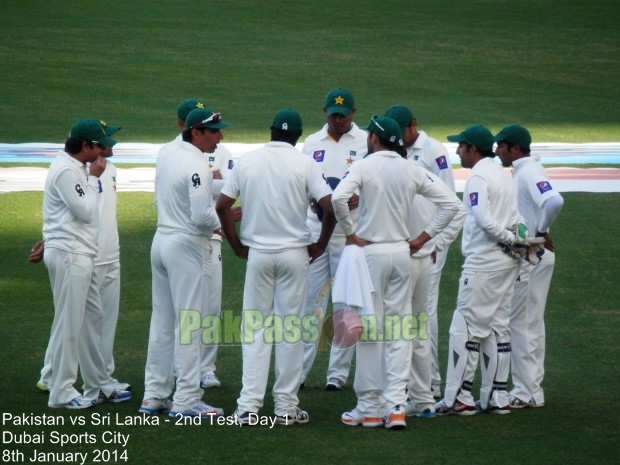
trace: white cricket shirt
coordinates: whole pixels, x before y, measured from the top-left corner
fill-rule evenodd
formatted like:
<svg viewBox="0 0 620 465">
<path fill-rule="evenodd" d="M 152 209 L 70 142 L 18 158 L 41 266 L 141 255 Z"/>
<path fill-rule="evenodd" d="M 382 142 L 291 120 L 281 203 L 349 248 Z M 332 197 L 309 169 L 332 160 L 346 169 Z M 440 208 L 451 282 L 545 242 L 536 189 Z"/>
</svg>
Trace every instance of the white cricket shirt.
<svg viewBox="0 0 620 465">
<path fill-rule="evenodd" d="M 51 163 L 46 179 L 43 200 L 43 238 L 45 242 L 45 248 L 55 248 L 69 252 L 95 257 L 97 252 L 98 206 L 98 177 L 88 176 L 85 165 L 61 150 Z"/>
<path fill-rule="evenodd" d="M 337 219 L 342 226 L 346 236 L 355 233 L 360 238 L 377 243 L 406 241 L 410 238 L 409 220 L 413 199 L 416 194 L 423 195 L 438 205 L 437 213 L 425 230 L 432 237 L 445 228 L 459 209 L 459 199 L 442 183 L 437 182 L 423 169 L 404 159 L 393 151 L 378 151 L 353 164 L 332 195 L 332 201 Z M 360 203 L 357 228 L 351 219 L 347 205 L 347 200 L 356 189 L 359 189 Z"/>
<path fill-rule="evenodd" d="M 163 146 L 158 154 L 155 183 L 155 203 L 158 215 L 157 231 L 164 234 L 182 234 L 192 237 L 211 237 L 214 230 L 220 228 L 220 222 L 212 206 L 212 174 L 205 160 L 205 154 L 192 144 L 184 141 L 179 143 L 174 141 Z"/>
<path fill-rule="evenodd" d="M 560 195 L 558 191 L 553 188 L 543 167 L 539 162 L 538 158 L 529 156 L 514 161 L 512 175 L 516 186 L 518 197 L 518 208 L 519 212 L 524 218 L 530 236 L 534 236 L 538 228 L 540 216 L 544 202 L 548 199 Z"/>
<path fill-rule="evenodd" d="M 328 127 L 326 123 L 321 130 L 308 136 L 304 142 L 302 151 L 311 157 L 320 167 L 325 177 L 335 177 L 341 179 L 355 161 L 363 159 L 367 152 L 367 132 L 359 128 L 356 124 L 352 123 L 351 128 L 347 133 L 342 135 L 339 141 L 335 141 L 328 133 Z M 320 223 L 315 213 L 308 207 L 307 220 L 314 237 L 318 236 L 320 232 Z M 333 236 L 343 236 L 344 232 L 338 223 L 333 232 Z M 357 210 L 353 210 L 351 214 L 354 222 L 358 214 Z"/>
<path fill-rule="evenodd" d="M 470 178 L 466 182 L 462 199 L 468 214 L 464 224 L 462 242 L 462 252 L 465 258 L 463 269 L 487 271 L 495 271 L 509 268 L 514 266 L 514 259 L 503 252 L 497 243 L 509 244 L 514 241 L 515 235 L 508 230 L 516 224 L 520 218 L 517 209 L 517 195 L 515 186 L 510 175 L 490 157 L 479 160 L 472 169 Z"/>
<path fill-rule="evenodd" d="M 260 251 L 273 252 L 310 245 L 312 241 L 309 227 L 306 223 L 307 206 L 310 198 L 320 199 L 331 194 L 331 190 L 323 178 L 319 165 L 287 143 L 273 141 L 260 148 L 245 154 L 238 160 L 222 191 L 227 197 L 235 199 L 240 196 L 243 212 L 240 230 L 240 238 L 243 244 Z"/>
</svg>

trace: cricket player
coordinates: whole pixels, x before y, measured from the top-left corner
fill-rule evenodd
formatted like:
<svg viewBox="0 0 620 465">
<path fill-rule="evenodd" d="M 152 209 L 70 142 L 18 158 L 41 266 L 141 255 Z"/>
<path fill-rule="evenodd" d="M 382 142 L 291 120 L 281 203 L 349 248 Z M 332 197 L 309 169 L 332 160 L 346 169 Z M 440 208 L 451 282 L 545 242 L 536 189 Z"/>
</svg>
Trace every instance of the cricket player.
<svg viewBox="0 0 620 465">
<path fill-rule="evenodd" d="M 438 339 L 437 310 L 441 272 L 446 259 L 450 244 L 455 240 L 463 225 L 466 213 L 460 201 L 460 208 L 447 228 L 430 241 L 418 252 L 412 256 L 414 270 L 413 311 L 418 317 L 418 324 L 427 329 L 422 336 L 413 341 L 411 375 L 408 390 L 409 399 L 405 408 L 406 415 L 427 418 L 435 416 L 434 411 L 435 398 L 441 399 L 441 379 L 438 366 Z M 401 128 L 407 153 L 407 160 L 425 169 L 440 179 L 455 194 L 454 178 L 447 150 L 444 145 L 429 136 L 418 128 L 416 119 L 409 108 L 403 105 L 394 105 L 387 110 L 385 115 L 396 120 Z M 415 196 L 409 226 L 412 239 L 417 236 L 431 220 L 437 210 L 434 204 L 422 196 Z"/>
<path fill-rule="evenodd" d="M 475 125 L 467 128 L 458 135 L 447 136 L 449 141 L 458 143 L 457 153 L 463 167 L 472 169 L 471 175 L 466 184 L 463 196 L 467 214 L 463 230 L 462 251 L 465 259 L 459 285 L 457 303 L 450 328 L 449 355 L 444 398 L 435 405 L 436 414 L 472 415 L 478 411 L 471 392 L 476 367 L 480 358 L 481 372 L 480 409 L 496 413 L 511 413 L 506 389 L 510 360 L 510 336 L 508 325 L 510 303 L 520 260 L 504 252 L 503 245 L 511 246 L 518 238 L 513 231 L 520 219 L 517 209 L 516 190 L 510 176 L 494 161 L 493 136 L 485 126 Z"/>
<path fill-rule="evenodd" d="M 216 206 L 225 235 L 236 256 L 248 259 L 245 278 L 241 334 L 243 363 L 242 388 L 235 413 L 242 424 L 250 424 L 250 416 L 257 415 L 263 405 L 269 370 L 272 347 L 275 344 L 275 382 L 273 388 L 276 422 L 283 425 L 309 422 L 309 414 L 299 407 L 298 391 L 303 359 L 305 329 L 303 322 L 301 335 L 286 331 L 287 322 L 297 322 L 298 328 L 305 315 L 305 302 L 308 266 L 324 253 L 335 224 L 331 202 L 331 192 L 323 177 L 318 164 L 298 151 L 295 146 L 302 133 L 302 121 L 300 115 L 292 109 L 285 109 L 276 113 L 271 128 L 271 141 L 264 146 L 241 156 L 223 189 Z M 317 242 L 313 240 L 305 218 L 310 197 L 316 199 L 323 210 L 322 226 Z M 239 195 L 243 209 L 239 238 L 235 229 L 231 209 Z"/>
<path fill-rule="evenodd" d="M 381 426 L 397 429 L 406 427 L 404 407 L 407 399 L 406 389 L 410 373 L 412 340 L 418 335 L 412 333 L 412 262 L 410 256 L 446 227 L 459 209 L 459 200 L 448 188 L 425 170 L 404 159 L 404 144 L 400 127 L 393 118 L 373 116 L 367 129 L 368 156 L 353 165 L 333 193 L 332 200 L 336 217 L 346 236 L 346 246 L 362 246 L 374 288 L 374 319 L 369 319 L 367 334 L 382 333 L 384 337 L 358 342 L 355 347 L 357 360 L 354 387 L 357 397 L 357 407 L 342 415 L 342 422 L 348 425 Z M 416 194 L 424 195 L 438 206 L 438 211 L 428 226 L 415 238 L 410 240 L 408 224 L 413 200 Z M 359 216 L 356 227 L 349 212 L 348 198 L 359 189 Z M 397 324 L 398 330 L 387 332 L 387 326 Z"/>
<path fill-rule="evenodd" d="M 108 160 L 113 154 L 112 148 L 107 147 L 101 156 L 106 158 L 106 166 L 98 181 L 99 198 L 98 203 L 99 227 L 97 233 L 97 254 L 95 258 L 91 284 L 86 305 L 86 311 L 92 311 L 100 315 L 101 327 L 94 327 L 91 332 L 83 330 L 80 334 L 80 338 L 85 339 L 100 340 L 101 353 L 103 366 L 101 370 L 105 375 L 105 381 L 97 398 L 97 402 L 123 402 L 131 399 L 131 387 L 128 383 L 120 382 L 113 376 L 115 368 L 113 349 L 120 302 L 120 255 L 116 211 L 116 167 Z M 51 354 L 46 352 L 45 361 L 37 387 L 41 392 L 48 392 L 51 384 L 52 372 Z M 41 240 L 33 248 L 29 257 L 29 262 L 38 263 L 44 258 L 44 244 Z M 113 135 L 121 128 L 99 121 L 108 136 Z"/>
<path fill-rule="evenodd" d="M 313 159 L 321 169 L 325 177 L 341 179 L 347 170 L 355 161 L 363 158 L 367 154 L 366 133 L 353 122 L 356 112 L 354 97 L 348 89 L 336 88 L 328 92 L 323 109 L 326 123 L 320 131 L 310 135 L 305 139 L 302 151 Z M 316 315 L 321 322 L 325 318 L 332 283 L 344 246 L 344 232 L 337 224 L 326 252 L 310 265 L 308 276 L 308 291 L 306 309 L 307 315 Z M 326 379 L 326 390 L 339 391 L 344 389 L 348 378 L 351 362 L 354 352 L 353 348 L 343 348 L 332 344 L 330 352 L 329 364 Z M 312 367 L 316 354 L 316 343 L 307 343 L 305 349 L 301 385 L 304 385 L 306 378 Z M 308 208 L 308 223 L 314 239 L 318 238 L 321 225 L 315 212 Z M 348 202 L 352 217 L 355 221 L 358 196 L 354 193 Z"/>
<path fill-rule="evenodd" d="M 208 297 L 207 314 L 219 317 L 221 313 L 222 287 L 222 263 L 221 246 L 223 238 L 221 230 L 217 229 L 209 240 L 211 250 L 208 275 L 210 280 Z M 205 159 L 213 176 L 212 203 L 213 208 L 226 179 L 234 166 L 232 155 L 228 149 L 219 143 L 214 152 L 206 155 Z M 212 343 L 204 343 L 202 348 L 203 353 L 201 365 L 201 385 L 202 389 L 220 387 L 221 383 L 215 374 L 218 344 Z M 200 99 L 192 98 L 181 101 L 177 108 L 177 124 L 182 133 L 185 128 L 185 121 L 189 113 L 195 109 L 204 109 L 206 104 Z M 234 210 L 236 221 L 240 218 L 241 210 L 237 206 Z M 182 141 L 181 133 L 174 141 L 178 143 Z"/>
<path fill-rule="evenodd" d="M 44 263 L 48 269 L 54 300 L 55 312 L 47 352 L 51 369 L 48 386 L 50 390 L 48 405 L 57 408 L 80 409 L 92 407 L 97 401 L 103 381 L 103 363 L 98 340 L 88 337 L 80 337 L 84 330 L 89 336 L 94 328 L 101 328 L 101 314 L 87 308 L 86 303 L 92 283 L 92 277 L 97 249 L 99 178 L 105 170 L 106 162 L 102 155 L 117 142 L 106 134 L 99 119 L 87 119 L 76 122 L 72 127 L 64 148 L 52 162 L 46 179 L 43 203 L 43 238 L 45 245 Z M 73 386 L 77 377 L 78 364 L 86 387 L 82 396 Z M 90 163 L 88 170 L 85 163 Z"/>
<path fill-rule="evenodd" d="M 169 412 L 170 416 L 210 417 L 224 413 L 219 409 L 202 402 L 201 373 L 202 352 L 199 332 L 189 333 L 189 340 L 181 340 L 181 336 L 197 317 L 201 322 L 208 302 L 209 284 L 208 267 L 211 251 L 209 239 L 221 226 L 212 206 L 212 175 L 204 158 L 206 153 L 213 153 L 223 137 L 220 130 L 229 126 L 219 115 L 206 107 L 190 111 L 186 119 L 181 143 L 171 143 L 162 147 L 158 156 L 155 185 L 155 204 L 158 216 L 157 227 L 151 250 L 153 306 L 145 371 L 145 393 L 140 412 L 154 414 Z M 174 374 L 176 381 L 172 406 L 168 399 L 174 388 Z"/>
<path fill-rule="evenodd" d="M 512 408 L 541 407 L 545 404 L 544 392 L 541 385 L 544 375 L 545 337 L 544 312 L 555 263 L 554 247 L 549 228 L 561 211 L 564 201 L 559 192 L 553 188 L 546 173 L 537 158 L 530 155 L 531 135 L 527 129 L 519 125 L 510 125 L 502 129 L 494 138 L 497 143 L 496 151 L 504 167 L 513 167 L 512 176 L 516 186 L 518 198 L 518 208 L 530 233 L 545 239 L 545 252 L 536 266 L 524 260 L 520 264 L 511 305 L 510 324 L 512 349 L 511 366 L 513 388 L 510 392 L 510 404 Z"/>
</svg>

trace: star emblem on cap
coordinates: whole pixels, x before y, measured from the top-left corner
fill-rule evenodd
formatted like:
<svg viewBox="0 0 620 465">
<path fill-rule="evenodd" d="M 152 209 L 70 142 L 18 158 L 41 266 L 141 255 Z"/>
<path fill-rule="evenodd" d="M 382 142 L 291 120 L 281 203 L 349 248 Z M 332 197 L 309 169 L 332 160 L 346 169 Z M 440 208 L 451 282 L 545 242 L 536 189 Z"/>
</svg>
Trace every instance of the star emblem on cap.
<svg viewBox="0 0 620 465">
<path fill-rule="evenodd" d="M 197 103 L 196 104 L 196 108 L 200 109 L 204 109 L 204 104 L 200 102 L 199 102 Z"/>
<path fill-rule="evenodd" d="M 344 103 L 344 98 L 343 98 L 340 96 L 339 96 L 334 99 L 336 105 L 343 105 Z"/>
</svg>

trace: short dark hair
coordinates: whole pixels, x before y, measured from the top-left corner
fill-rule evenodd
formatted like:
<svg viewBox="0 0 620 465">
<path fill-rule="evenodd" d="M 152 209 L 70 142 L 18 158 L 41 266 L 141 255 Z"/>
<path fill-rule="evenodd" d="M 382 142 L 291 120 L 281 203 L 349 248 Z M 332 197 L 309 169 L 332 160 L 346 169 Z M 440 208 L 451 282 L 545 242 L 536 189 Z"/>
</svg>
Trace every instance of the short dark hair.
<svg viewBox="0 0 620 465">
<path fill-rule="evenodd" d="M 91 141 L 86 141 L 82 139 L 72 137 L 66 138 L 65 144 L 64 151 L 71 155 L 75 155 L 81 152 L 83 143 L 85 142 L 91 147 L 95 144 Z"/>
<path fill-rule="evenodd" d="M 399 145 L 399 143 L 395 141 L 393 142 L 386 140 L 382 138 L 377 135 L 379 139 L 381 144 L 385 149 L 396 152 L 403 158 L 407 158 L 407 152 L 406 147 Z"/>
<path fill-rule="evenodd" d="M 486 157 L 491 158 L 495 158 L 496 154 L 492 149 L 488 150 L 484 150 L 477 146 L 464 141 L 459 143 L 461 144 L 465 144 L 468 148 L 471 147 L 475 147 L 477 152 L 484 158 Z"/>
<path fill-rule="evenodd" d="M 271 141 L 275 141 L 288 143 L 294 146 L 296 145 L 298 141 L 302 134 L 302 131 L 287 131 L 277 128 L 271 127 Z"/>
<path fill-rule="evenodd" d="M 497 155 L 496 154 L 492 149 L 490 150 L 483 150 L 478 147 L 476 147 L 478 151 L 484 159 L 485 158 L 493 158 Z"/>
<path fill-rule="evenodd" d="M 192 129 L 196 129 L 196 130 L 200 131 L 201 135 L 204 131 L 208 131 L 214 133 L 215 133 L 221 130 L 219 129 L 203 127 L 201 128 L 193 128 L 185 129 L 182 133 L 182 140 L 186 142 L 191 142 L 193 139 L 191 133 Z"/>
</svg>

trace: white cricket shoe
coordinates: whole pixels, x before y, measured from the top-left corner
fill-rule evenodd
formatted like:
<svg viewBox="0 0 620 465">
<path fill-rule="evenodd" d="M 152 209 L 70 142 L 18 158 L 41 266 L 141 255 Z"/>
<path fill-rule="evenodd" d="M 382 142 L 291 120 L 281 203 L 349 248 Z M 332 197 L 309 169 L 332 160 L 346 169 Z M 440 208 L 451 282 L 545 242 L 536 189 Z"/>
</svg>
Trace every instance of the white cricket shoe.
<svg viewBox="0 0 620 465">
<path fill-rule="evenodd" d="M 200 387 L 203 389 L 214 388 L 221 387 L 221 383 L 217 377 L 213 374 L 206 374 L 201 378 Z"/>
</svg>

